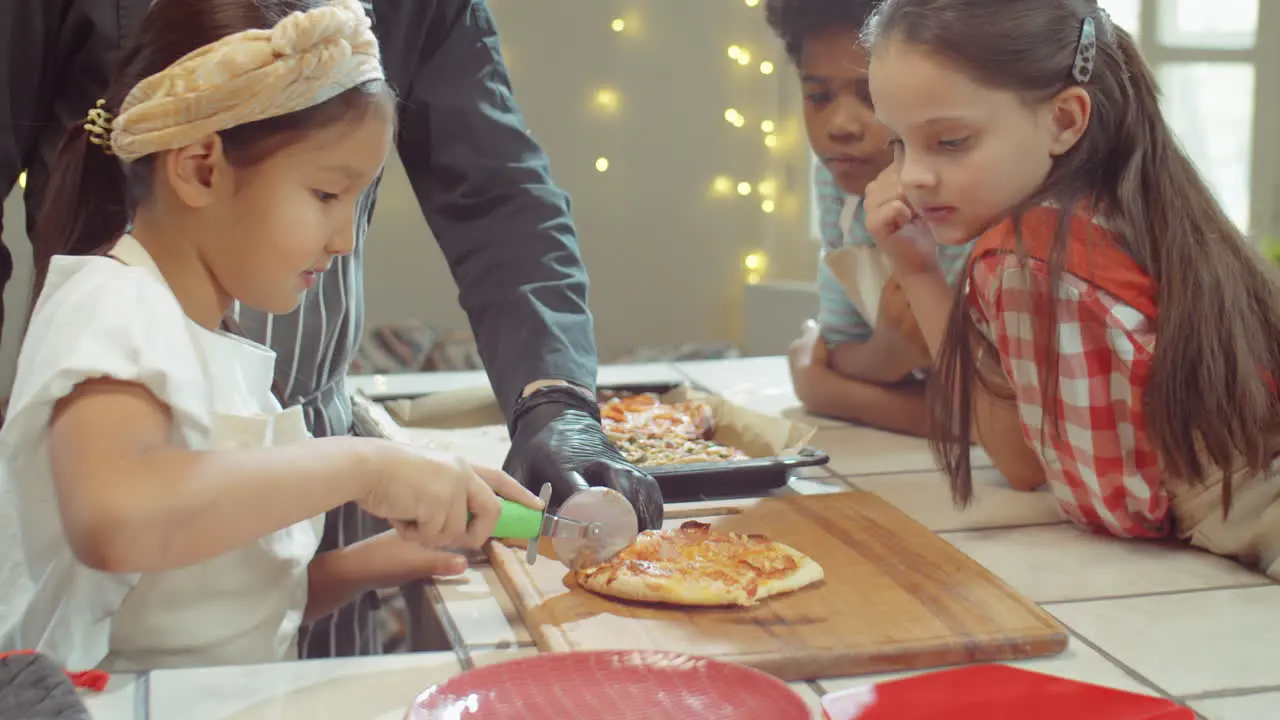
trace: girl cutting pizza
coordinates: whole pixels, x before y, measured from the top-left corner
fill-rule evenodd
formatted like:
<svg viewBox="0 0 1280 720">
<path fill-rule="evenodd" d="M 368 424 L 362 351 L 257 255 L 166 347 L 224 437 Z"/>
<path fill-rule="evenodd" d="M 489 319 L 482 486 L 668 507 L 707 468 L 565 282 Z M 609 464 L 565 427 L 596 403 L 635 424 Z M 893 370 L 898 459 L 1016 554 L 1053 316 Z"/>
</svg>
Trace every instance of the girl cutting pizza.
<svg viewBox="0 0 1280 720">
<path fill-rule="evenodd" d="M 308 435 L 299 406 L 282 409 L 271 392 L 275 353 L 219 329 L 234 301 L 271 313 L 288 313 L 335 257 L 351 253 L 356 202 L 381 171 L 391 143 L 396 109 L 367 17 L 357 0 L 171 0 L 154 4 L 122 59 L 109 91 L 66 136 L 57 160 L 36 250 L 49 261 L 19 360 L 13 395 L 0 446 L 0 650 L 35 648 L 72 669 L 144 670 L 168 667 L 256 663 L 295 657 L 298 628 L 368 591 L 421 577 L 427 547 L 478 547 L 491 533 L 502 507 L 494 491 L 535 508 L 541 503 L 505 473 L 381 440 L 345 437 L 315 440 Z M 402 530 L 317 556 L 323 512 L 353 500 Z"/>
</svg>

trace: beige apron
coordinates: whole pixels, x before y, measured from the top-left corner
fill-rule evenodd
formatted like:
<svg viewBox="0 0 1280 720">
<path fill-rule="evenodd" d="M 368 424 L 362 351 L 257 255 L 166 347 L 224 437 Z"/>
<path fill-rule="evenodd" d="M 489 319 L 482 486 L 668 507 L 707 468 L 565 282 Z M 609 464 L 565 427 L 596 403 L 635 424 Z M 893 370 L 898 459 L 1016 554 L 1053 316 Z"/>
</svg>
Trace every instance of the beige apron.
<svg viewBox="0 0 1280 720">
<path fill-rule="evenodd" d="M 324 524 L 322 515 L 265 536 L 250 545 L 183 569 L 143 574 L 111 619 L 109 653 L 100 666 L 114 672 L 159 668 L 261 663 L 296 657 L 296 640 L 307 598 L 307 568 L 317 549 Z M 228 409 L 227 393 L 239 393 L 246 400 L 234 406 L 238 412 L 214 412 L 210 449 L 248 449 L 310 440 L 300 405 L 279 410 L 260 374 L 271 372 L 275 356 L 264 348 L 232 336 L 192 327 L 194 343 L 203 359 L 213 392 L 221 395 L 219 410 Z M 157 270 L 143 249 L 128 235 L 114 248 L 112 255 L 126 264 Z M 236 378 L 220 386 L 211 370 L 229 363 L 240 363 L 254 371 L 229 375 Z M 246 374 L 256 382 L 239 382 Z"/>
<path fill-rule="evenodd" d="M 880 299 L 885 287 L 893 276 L 891 263 L 874 244 L 862 245 L 847 245 L 839 248 L 826 250 L 823 255 L 823 261 L 841 285 L 846 296 L 874 331 L 877 322 Z M 850 197 L 845 203 L 839 219 L 839 225 L 843 236 L 848 238 L 860 199 Z"/>
<path fill-rule="evenodd" d="M 1191 486 L 1180 483 L 1166 483 L 1178 534 L 1192 545 L 1217 555 L 1234 558 L 1280 582 L 1280 459 L 1264 473 L 1252 476 L 1234 476 L 1230 509 L 1224 519 L 1222 509 L 1222 473 L 1217 473 L 1205 485 Z"/>
</svg>

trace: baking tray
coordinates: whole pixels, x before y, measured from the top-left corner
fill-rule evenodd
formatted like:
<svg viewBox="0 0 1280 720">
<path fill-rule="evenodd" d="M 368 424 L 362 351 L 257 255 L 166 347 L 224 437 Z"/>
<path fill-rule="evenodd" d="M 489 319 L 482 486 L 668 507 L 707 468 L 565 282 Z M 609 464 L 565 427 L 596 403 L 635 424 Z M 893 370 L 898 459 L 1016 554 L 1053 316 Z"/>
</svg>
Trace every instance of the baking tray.
<svg viewBox="0 0 1280 720">
<path fill-rule="evenodd" d="M 825 465 L 830 461 L 827 454 L 815 448 L 802 446 L 788 455 L 757 457 L 741 460 L 646 467 L 642 469 L 657 480 L 667 502 L 676 502 L 758 496 L 786 485 L 793 469 Z M 715 396 L 693 384 L 675 381 L 654 383 L 601 385 L 597 391 L 597 398 L 604 402 L 614 397 L 648 393 L 664 395 L 680 388 L 687 388 L 698 394 Z M 491 397 L 473 401 L 467 405 L 468 419 L 458 424 L 425 424 L 417 427 L 458 429 L 501 422 L 501 414 L 495 403 L 486 410 L 485 405 L 493 402 Z M 380 404 L 413 399 L 379 397 Z M 431 395 L 449 394 L 454 391 L 445 391 Z"/>
<path fill-rule="evenodd" d="M 695 463 L 645 467 L 641 469 L 656 479 L 667 502 L 675 502 L 753 496 L 786 486 L 794 469 L 826 465 L 830 459 L 826 452 L 806 445 L 792 455 L 763 457 L 707 463 Z M 662 395 L 689 384 L 685 383 L 665 383 L 649 385 L 621 385 L 598 388 L 597 395 L 601 402 L 615 397 L 651 393 Z"/>
</svg>

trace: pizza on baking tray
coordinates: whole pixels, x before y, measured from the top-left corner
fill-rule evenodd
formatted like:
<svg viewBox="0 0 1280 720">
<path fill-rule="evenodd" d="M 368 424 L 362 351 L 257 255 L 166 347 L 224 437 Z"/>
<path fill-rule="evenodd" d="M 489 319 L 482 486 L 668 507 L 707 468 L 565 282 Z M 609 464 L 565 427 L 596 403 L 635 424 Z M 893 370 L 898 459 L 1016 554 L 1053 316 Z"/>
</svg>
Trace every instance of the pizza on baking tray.
<svg viewBox="0 0 1280 720">
<path fill-rule="evenodd" d="M 795 591 L 822 580 L 825 572 L 818 563 L 791 547 L 771 540 L 762 535 L 714 532 L 709 524 L 689 520 L 676 529 L 643 532 L 632 545 L 607 562 L 575 571 L 575 579 L 582 588 L 598 594 L 626 600 L 692 606 L 750 606 L 765 598 Z"/>
<path fill-rule="evenodd" d="M 613 398 L 599 405 L 605 432 L 619 449 L 627 461 L 642 467 L 747 459 L 747 455 L 740 450 L 722 445 L 711 440 L 715 430 L 715 420 L 710 406 L 697 400 L 664 403 L 652 392 Z"/>
</svg>

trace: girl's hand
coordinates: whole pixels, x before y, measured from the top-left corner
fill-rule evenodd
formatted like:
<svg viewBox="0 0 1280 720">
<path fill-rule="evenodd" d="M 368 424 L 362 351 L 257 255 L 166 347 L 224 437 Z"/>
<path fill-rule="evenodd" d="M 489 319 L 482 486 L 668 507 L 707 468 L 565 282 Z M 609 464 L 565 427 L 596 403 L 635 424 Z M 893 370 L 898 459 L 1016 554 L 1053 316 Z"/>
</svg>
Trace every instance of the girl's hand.
<svg viewBox="0 0 1280 720">
<path fill-rule="evenodd" d="M 501 497 L 514 501 L 533 509 L 543 509 L 539 499 L 507 474 L 499 470 L 471 464 L 459 457 L 387 441 L 379 443 L 366 489 L 359 503 L 368 512 L 391 521 L 402 537 L 426 547 L 479 548 L 491 535 L 501 511 Z"/>
<path fill-rule="evenodd" d="M 901 187 L 898 164 L 894 163 L 887 168 L 867 186 L 864 197 L 867 230 L 879 248 L 890 260 L 898 277 L 938 272 L 937 243 L 927 225 L 918 218 Z"/>
</svg>

